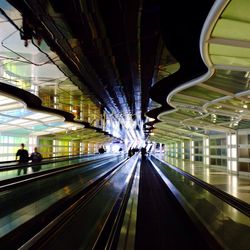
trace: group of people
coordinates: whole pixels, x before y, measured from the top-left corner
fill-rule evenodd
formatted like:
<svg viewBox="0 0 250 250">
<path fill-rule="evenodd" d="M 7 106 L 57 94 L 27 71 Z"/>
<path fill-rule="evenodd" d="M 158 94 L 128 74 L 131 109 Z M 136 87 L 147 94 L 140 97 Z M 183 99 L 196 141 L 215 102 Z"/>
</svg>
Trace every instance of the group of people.
<svg viewBox="0 0 250 250">
<path fill-rule="evenodd" d="M 131 157 L 135 154 L 135 153 L 140 151 L 138 148 L 130 148 L 128 152 L 128 156 Z M 142 157 L 145 157 L 147 153 L 146 148 L 144 147 L 141 148 L 141 152 Z"/>
<path fill-rule="evenodd" d="M 34 149 L 34 153 L 33 151 L 29 157 L 29 155 L 28 151 L 25 148 L 25 147 L 24 143 L 21 143 L 21 148 L 17 151 L 16 156 L 16 160 L 18 160 L 18 164 L 23 164 L 27 163 L 31 160 L 32 163 L 37 163 L 41 161 L 43 157 L 42 157 L 41 153 L 38 152 L 38 148 L 36 146 Z M 18 171 L 18 175 L 22 174 L 21 173 L 22 168 L 25 175 L 27 172 L 27 167 L 20 168 L 19 166 Z M 39 171 L 41 167 L 39 166 L 32 166 L 33 173 L 34 172 Z"/>
</svg>

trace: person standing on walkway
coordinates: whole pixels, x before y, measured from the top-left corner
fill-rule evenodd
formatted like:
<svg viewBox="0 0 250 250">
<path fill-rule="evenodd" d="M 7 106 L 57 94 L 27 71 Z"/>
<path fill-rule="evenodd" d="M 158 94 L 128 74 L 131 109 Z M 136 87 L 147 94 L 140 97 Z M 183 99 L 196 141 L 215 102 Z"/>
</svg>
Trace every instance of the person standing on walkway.
<svg viewBox="0 0 250 250">
<path fill-rule="evenodd" d="M 141 154 L 143 159 L 147 158 L 146 157 L 147 152 L 145 147 L 142 147 L 141 150 Z"/>
<path fill-rule="evenodd" d="M 37 163 L 41 162 L 43 157 L 42 156 L 40 152 L 38 152 L 38 148 L 36 146 L 34 149 L 34 153 L 33 151 L 30 156 L 30 161 L 31 159 L 32 163 Z M 36 172 L 40 170 L 41 169 L 41 165 L 40 164 L 32 166 L 33 173 L 34 172 Z"/>
<path fill-rule="evenodd" d="M 16 160 L 17 160 L 19 156 L 18 164 L 20 164 L 20 165 L 28 163 L 29 159 L 29 155 L 27 150 L 23 148 L 25 147 L 24 143 L 21 143 L 21 148 L 17 151 L 16 156 Z M 18 170 L 18 175 L 22 174 L 21 173 L 22 168 L 25 175 L 27 172 L 27 168 L 25 165 L 23 168 L 19 167 Z"/>
</svg>

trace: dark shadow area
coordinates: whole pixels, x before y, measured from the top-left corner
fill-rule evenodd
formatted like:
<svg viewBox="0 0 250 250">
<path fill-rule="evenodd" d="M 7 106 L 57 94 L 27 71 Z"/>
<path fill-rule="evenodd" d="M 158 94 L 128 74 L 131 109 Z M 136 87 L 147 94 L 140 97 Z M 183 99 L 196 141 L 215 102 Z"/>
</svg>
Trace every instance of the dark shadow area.
<svg viewBox="0 0 250 250">
<path fill-rule="evenodd" d="M 181 249 L 188 249 L 192 250 L 197 249 L 210 249 L 198 230 L 188 217 L 182 208 L 177 202 L 170 191 L 164 186 L 159 177 L 152 168 L 147 159 L 142 159 L 139 189 L 138 208 L 136 232 L 135 249 Z"/>
</svg>

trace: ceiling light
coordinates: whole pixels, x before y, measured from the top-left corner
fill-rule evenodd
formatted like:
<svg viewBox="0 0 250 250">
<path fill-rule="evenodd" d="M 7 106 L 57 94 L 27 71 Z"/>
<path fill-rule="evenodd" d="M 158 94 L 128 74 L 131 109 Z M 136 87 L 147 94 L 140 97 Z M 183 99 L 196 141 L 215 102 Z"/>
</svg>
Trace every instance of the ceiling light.
<svg viewBox="0 0 250 250">
<path fill-rule="evenodd" d="M 250 74 L 250 72 L 246 72 L 244 76 L 245 78 L 249 78 Z"/>
</svg>

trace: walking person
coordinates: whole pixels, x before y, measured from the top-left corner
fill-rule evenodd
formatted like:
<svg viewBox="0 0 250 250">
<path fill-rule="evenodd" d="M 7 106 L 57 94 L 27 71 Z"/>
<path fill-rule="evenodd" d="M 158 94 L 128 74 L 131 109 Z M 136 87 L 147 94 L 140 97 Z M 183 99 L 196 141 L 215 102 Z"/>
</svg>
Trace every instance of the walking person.
<svg viewBox="0 0 250 250">
<path fill-rule="evenodd" d="M 19 156 L 18 164 L 22 165 L 28 163 L 29 159 L 29 155 L 27 150 L 23 148 L 25 147 L 24 143 L 21 143 L 21 148 L 17 151 L 16 156 L 16 160 L 17 160 Z M 23 170 L 23 173 L 26 174 L 27 174 L 27 166 L 23 166 L 25 167 L 19 167 L 18 170 L 17 174 L 19 175 L 21 174 L 21 170 Z"/>
</svg>

